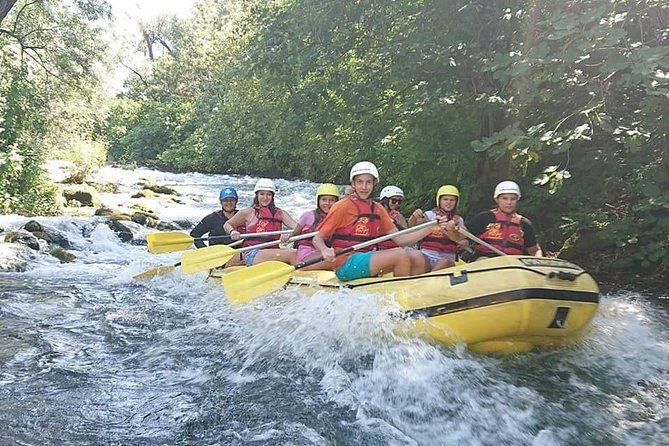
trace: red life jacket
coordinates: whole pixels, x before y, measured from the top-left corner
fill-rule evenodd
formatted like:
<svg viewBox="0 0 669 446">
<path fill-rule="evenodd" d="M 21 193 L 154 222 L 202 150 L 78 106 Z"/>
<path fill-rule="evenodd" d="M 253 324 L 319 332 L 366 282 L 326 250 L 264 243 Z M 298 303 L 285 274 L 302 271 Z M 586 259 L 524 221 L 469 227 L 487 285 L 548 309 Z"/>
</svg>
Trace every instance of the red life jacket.
<svg viewBox="0 0 669 446">
<path fill-rule="evenodd" d="M 496 247 L 506 254 L 515 255 L 523 254 L 524 250 L 524 234 L 521 228 L 522 215 L 515 213 L 508 215 L 497 209 L 490 210 L 495 217 L 495 222 L 488 225 L 485 232 L 479 236 L 481 239 Z M 477 245 L 476 250 L 486 255 L 494 254 L 494 252 L 486 247 L 481 245 Z"/>
<path fill-rule="evenodd" d="M 423 238 L 419 245 L 419 248 L 450 253 L 457 253 L 459 249 L 459 245 L 448 237 L 447 232 L 439 228 L 435 228 L 427 237 Z M 435 207 L 432 211 L 438 216 L 447 216 L 448 214 L 439 207 Z M 461 219 L 461 218 L 458 214 L 452 213 L 449 220 L 454 221 L 457 227 Z"/>
<path fill-rule="evenodd" d="M 280 231 L 282 227 L 283 215 L 283 211 L 276 207 L 273 215 L 269 208 L 270 207 L 256 207 L 256 215 L 249 225 L 246 226 L 246 233 L 255 233 L 276 231 Z M 243 246 L 252 246 L 266 242 L 280 239 L 280 235 L 273 236 L 265 236 L 245 238 Z"/>
<path fill-rule="evenodd" d="M 356 219 L 348 225 L 338 228 L 331 237 L 331 246 L 337 251 L 380 236 L 380 215 L 379 210 L 380 204 L 372 200 L 371 204 L 361 199 L 354 195 L 349 195 L 342 200 L 349 200 L 354 203 L 358 210 L 358 215 Z M 360 250 L 358 252 L 374 250 L 374 245 Z"/>
</svg>

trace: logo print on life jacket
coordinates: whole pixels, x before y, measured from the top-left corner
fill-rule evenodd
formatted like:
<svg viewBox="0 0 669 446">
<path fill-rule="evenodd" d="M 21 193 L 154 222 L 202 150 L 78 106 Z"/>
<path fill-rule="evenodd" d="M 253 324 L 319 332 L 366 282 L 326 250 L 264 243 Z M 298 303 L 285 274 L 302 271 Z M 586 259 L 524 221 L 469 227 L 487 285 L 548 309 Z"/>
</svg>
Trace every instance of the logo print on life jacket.
<svg viewBox="0 0 669 446">
<path fill-rule="evenodd" d="M 254 232 L 267 232 L 266 229 L 266 228 L 269 223 L 269 221 L 261 219 L 257 222 L 256 231 Z"/>
<path fill-rule="evenodd" d="M 354 233 L 357 235 L 361 235 L 366 236 L 370 235 L 368 226 L 369 220 L 367 217 L 361 217 L 356 224 Z"/>
<path fill-rule="evenodd" d="M 501 223 L 492 223 L 487 226 L 487 230 L 488 236 L 487 238 L 492 239 L 502 239 Z"/>
</svg>

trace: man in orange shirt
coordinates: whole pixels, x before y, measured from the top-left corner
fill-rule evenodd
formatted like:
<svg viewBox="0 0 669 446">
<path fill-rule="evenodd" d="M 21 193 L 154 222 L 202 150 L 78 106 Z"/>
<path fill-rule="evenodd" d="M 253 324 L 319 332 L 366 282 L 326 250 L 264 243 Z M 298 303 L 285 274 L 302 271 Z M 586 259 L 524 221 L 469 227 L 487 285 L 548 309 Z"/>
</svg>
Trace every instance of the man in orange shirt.
<svg viewBox="0 0 669 446">
<path fill-rule="evenodd" d="M 370 198 L 374 188 L 379 180 L 378 170 L 374 164 L 367 161 L 356 163 L 351 169 L 350 176 L 353 193 L 334 204 L 318 229 L 318 233 L 313 239 L 313 245 L 321 254 L 325 260 L 334 262 L 334 267 L 337 277 L 343 281 L 375 276 L 379 274 L 392 271 L 395 276 L 403 276 L 421 274 L 428 270 L 426 258 L 418 251 L 398 248 L 376 251 L 373 246 L 363 251 L 335 257 L 335 252 L 365 241 L 399 231 L 383 206 Z M 410 233 L 399 235 L 392 240 L 403 246 L 414 243 L 430 234 L 433 228 L 426 228 Z M 445 219 L 440 218 L 439 223 L 447 230 L 454 230 Z M 325 240 L 330 240 L 332 248 L 327 246 Z"/>
</svg>

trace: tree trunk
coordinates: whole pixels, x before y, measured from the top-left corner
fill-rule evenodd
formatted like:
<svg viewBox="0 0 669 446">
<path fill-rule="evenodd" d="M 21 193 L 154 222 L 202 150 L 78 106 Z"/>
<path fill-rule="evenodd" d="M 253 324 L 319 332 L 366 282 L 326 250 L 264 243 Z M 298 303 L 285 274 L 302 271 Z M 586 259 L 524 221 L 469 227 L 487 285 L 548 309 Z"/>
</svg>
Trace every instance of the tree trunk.
<svg viewBox="0 0 669 446">
<path fill-rule="evenodd" d="M 16 2 L 18 0 L 0 0 L 0 24 L 1 24 L 3 20 L 12 8 Z"/>
<path fill-rule="evenodd" d="M 153 40 L 155 40 L 151 37 L 147 31 L 143 31 L 143 35 L 147 48 L 149 58 L 152 62 L 154 60 L 153 47 Z"/>
</svg>

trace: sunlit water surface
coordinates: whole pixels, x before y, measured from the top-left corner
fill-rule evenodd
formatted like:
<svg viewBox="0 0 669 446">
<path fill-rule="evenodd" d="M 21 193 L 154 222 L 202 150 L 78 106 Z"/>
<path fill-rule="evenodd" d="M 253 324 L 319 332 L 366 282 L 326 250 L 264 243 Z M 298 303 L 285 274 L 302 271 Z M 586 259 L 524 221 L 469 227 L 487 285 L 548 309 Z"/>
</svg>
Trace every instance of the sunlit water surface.
<svg viewBox="0 0 669 446">
<path fill-rule="evenodd" d="M 611 287 L 605 293 L 590 336 L 578 346 L 502 358 L 469 354 L 463 347 L 443 347 L 418 338 L 399 337 L 391 303 L 379 297 L 352 292 L 321 293 L 309 298 L 289 290 L 245 306 L 230 308 L 220 285 L 200 274 L 185 276 L 177 272 L 138 284 L 131 276 L 154 266 L 178 262 L 179 254 L 151 255 L 144 246 L 121 243 L 113 232 L 97 218 L 58 217 L 37 219 L 68 236 L 78 260 L 62 265 L 48 255 L 38 255 L 25 273 L 0 273 L 0 444 L 40 445 L 52 444 L 399 445 L 669 445 L 669 303 L 667 293 L 627 291 Z M 255 178 L 106 169 L 101 174 L 104 179 L 122 184 L 118 194 L 103 196 L 109 206 L 126 206 L 136 201 L 129 198 L 141 176 L 179 189 L 183 203 L 159 202 L 163 219 L 188 219 L 194 223 L 217 206 L 217 190 L 227 183 L 240 188 L 242 205 L 250 203 Z M 279 181 L 278 204 L 296 217 L 313 206 L 314 183 Z M 20 227 L 27 219 L 16 216 L 1 216 L 0 228 Z M 142 239 L 147 229 L 135 226 L 135 238 Z"/>
</svg>

